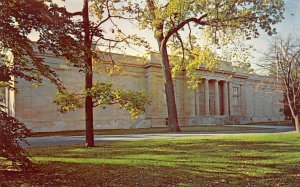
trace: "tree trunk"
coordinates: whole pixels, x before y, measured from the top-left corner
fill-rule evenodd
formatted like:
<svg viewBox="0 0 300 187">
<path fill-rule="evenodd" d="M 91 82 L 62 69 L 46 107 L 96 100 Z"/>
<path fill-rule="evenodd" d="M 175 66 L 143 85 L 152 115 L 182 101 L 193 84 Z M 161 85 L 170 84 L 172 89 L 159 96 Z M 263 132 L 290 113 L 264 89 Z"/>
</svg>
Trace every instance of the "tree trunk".
<svg viewBox="0 0 300 187">
<path fill-rule="evenodd" d="M 3 124 L 0 124 L 0 145 L 4 145 L 4 139 L 5 141 L 4 133 L 4 129 Z M 1 111 L 0 110 L 0 112 L 1 112 Z"/>
<path fill-rule="evenodd" d="M 93 147 L 94 145 L 94 137 L 93 120 L 93 105 L 92 96 L 86 96 L 85 101 L 85 113 L 86 131 L 86 147 Z M 92 83 L 93 77 L 91 72 L 86 72 L 85 81 L 85 88 L 86 90 L 91 88 L 92 87 Z"/>
<path fill-rule="evenodd" d="M 294 115 L 296 116 L 293 116 L 295 124 L 296 130 L 296 132 L 300 133 L 300 128 L 299 119 L 299 115 Z"/>
<path fill-rule="evenodd" d="M 175 98 L 173 81 L 172 80 L 171 71 L 169 63 L 168 54 L 167 50 L 166 43 L 163 32 L 164 25 L 164 21 L 161 21 L 160 24 L 157 24 L 154 30 L 154 35 L 157 41 L 161 58 L 161 63 L 163 72 L 163 76 L 165 88 L 167 105 L 168 115 L 168 131 L 171 132 L 180 132 L 180 129 L 178 123 L 178 119 L 176 105 Z M 153 20 L 153 21 L 157 19 L 157 15 L 155 13 L 155 9 L 156 9 L 154 0 L 147 0 L 147 5 L 150 11 L 150 15 Z"/>
<path fill-rule="evenodd" d="M 91 41 L 90 34 L 89 21 L 88 0 L 84 0 L 83 12 L 82 16 L 83 16 L 84 39 L 84 43 L 85 49 L 84 53 L 85 71 L 85 89 L 88 90 L 92 88 L 93 80 L 92 58 L 89 51 L 91 48 Z M 93 147 L 94 145 L 94 139 L 93 118 L 93 105 L 92 96 L 86 96 L 85 99 L 85 112 L 86 132 L 86 147 Z"/>
<path fill-rule="evenodd" d="M 288 90 L 290 88 L 288 88 L 286 92 L 286 96 L 288 103 L 289 108 L 292 116 L 293 117 L 296 129 L 296 132 L 300 132 L 299 116 L 298 111 L 295 110 L 296 106 L 295 108 L 296 103 L 295 102 L 293 107 L 293 103 L 292 103 L 290 98 L 290 94 Z"/>
<path fill-rule="evenodd" d="M 160 47 L 161 64 L 162 66 L 164 77 L 163 75 L 164 81 L 166 96 L 166 98 L 168 114 L 168 131 L 171 132 L 180 132 L 180 128 L 179 128 L 177 112 L 175 97 L 173 80 L 172 79 L 171 71 L 169 61 L 168 55 L 167 48 L 165 44 L 161 44 L 161 42 L 158 42 Z"/>
</svg>

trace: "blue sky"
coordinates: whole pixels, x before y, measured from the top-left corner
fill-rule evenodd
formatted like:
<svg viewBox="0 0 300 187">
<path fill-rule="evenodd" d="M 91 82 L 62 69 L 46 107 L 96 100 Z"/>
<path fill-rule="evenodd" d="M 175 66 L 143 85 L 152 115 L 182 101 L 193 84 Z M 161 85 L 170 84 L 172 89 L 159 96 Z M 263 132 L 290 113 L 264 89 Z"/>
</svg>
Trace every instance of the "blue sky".
<svg viewBox="0 0 300 187">
<path fill-rule="evenodd" d="M 290 34 L 294 35 L 298 35 L 300 37 L 300 8 L 300 0 L 285 0 L 286 8 L 284 15 L 285 19 L 280 23 L 276 27 L 279 34 L 284 37 Z M 268 45 L 272 38 L 263 32 L 261 32 L 261 36 L 259 38 L 251 40 L 250 43 L 254 48 L 254 49 L 251 55 L 255 57 L 251 59 L 251 64 L 256 68 L 255 64 L 261 63 L 262 54 L 266 52 L 268 48 Z M 131 33 L 134 32 L 141 36 L 145 37 L 146 39 L 151 45 L 154 50 L 157 50 L 157 45 L 155 40 L 151 31 L 140 30 L 132 25 L 128 24 L 123 24 L 120 21 L 120 27 L 126 31 Z M 63 4 L 61 0 L 56 0 L 60 4 L 65 6 L 70 11 L 74 11 L 82 9 L 82 0 L 66 0 Z M 142 56 L 145 52 L 141 49 L 136 48 L 134 49 L 127 49 L 126 52 L 132 55 Z M 109 26 L 106 27 L 109 28 Z"/>
<path fill-rule="evenodd" d="M 280 23 L 276 26 L 277 31 L 279 36 L 285 37 L 289 35 L 298 35 L 296 36 L 300 37 L 300 0 L 287 0 L 285 1 L 286 5 L 286 10 L 284 14 L 285 19 Z M 254 57 L 251 61 L 253 65 L 261 63 L 261 58 L 263 54 L 261 54 L 267 52 L 268 46 L 272 38 L 270 37 L 266 34 L 262 32 L 261 31 L 261 35 L 259 38 L 255 39 L 252 40 L 251 43 L 254 47 L 255 51 L 252 53 Z"/>
</svg>

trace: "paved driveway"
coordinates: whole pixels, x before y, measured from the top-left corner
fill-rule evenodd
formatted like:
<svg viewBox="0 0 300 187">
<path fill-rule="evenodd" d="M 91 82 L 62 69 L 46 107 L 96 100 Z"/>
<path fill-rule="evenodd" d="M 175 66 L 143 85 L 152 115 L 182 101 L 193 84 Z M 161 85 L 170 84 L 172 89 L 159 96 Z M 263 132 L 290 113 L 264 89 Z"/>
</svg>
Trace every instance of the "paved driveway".
<svg viewBox="0 0 300 187">
<path fill-rule="evenodd" d="M 270 133 L 285 132 L 294 131 L 295 128 L 290 126 L 273 126 L 255 125 L 257 126 L 249 125 L 231 125 L 234 126 L 254 127 L 258 128 L 253 130 L 233 131 L 209 132 L 203 132 L 199 133 L 195 132 L 171 133 L 166 133 L 144 134 L 135 134 L 113 135 L 95 135 L 95 143 L 105 143 L 121 141 L 146 140 L 144 139 L 172 138 L 183 137 L 195 136 L 199 136 L 222 135 L 226 134 L 255 133 Z M 78 144 L 85 144 L 85 136 L 51 136 L 49 137 L 31 137 L 26 139 L 30 143 L 30 147 L 35 146 L 46 146 L 55 145 Z M 23 144 L 24 147 L 28 147 L 28 145 Z"/>
</svg>

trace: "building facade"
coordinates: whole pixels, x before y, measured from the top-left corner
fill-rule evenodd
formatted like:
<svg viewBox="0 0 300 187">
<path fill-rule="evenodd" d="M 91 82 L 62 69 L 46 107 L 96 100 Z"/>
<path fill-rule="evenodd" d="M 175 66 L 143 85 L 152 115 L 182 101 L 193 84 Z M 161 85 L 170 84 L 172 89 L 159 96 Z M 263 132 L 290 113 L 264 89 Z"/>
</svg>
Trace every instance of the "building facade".
<svg viewBox="0 0 300 187">
<path fill-rule="evenodd" d="M 226 67 L 213 72 L 208 71 L 203 68 L 199 68 L 197 72 L 200 81 L 196 90 L 189 90 L 187 83 L 187 79 L 184 74 L 178 75 L 174 81 L 175 89 L 176 102 L 180 126 L 189 125 L 214 124 L 241 124 L 254 122 L 277 121 L 283 121 L 284 117 L 280 111 L 281 106 L 280 101 L 283 97 L 282 93 L 278 91 L 278 85 L 275 80 L 267 77 L 232 72 L 232 68 Z M 94 109 L 94 129 L 138 128 L 157 127 L 162 127 L 166 126 L 167 111 L 165 94 L 162 73 L 159 56 L 155 53 L 151 53 L 147 58 L 116 54 L 112 56 L 113 60 L 120 65 L 123 73 L 119 75 L 107 76 L 94 71 L 94 81 L 102 81 L 113 82 L 114 87 L 137 90 L 143 89 L 152 95 L 152 99 L 151 104 L 146 106 L 146 112 L 135 120 L 131 119 L 129 113 L 125 110 L 121 109 L 118 105 L 98 107 Z M 10 98 L 7 104 L 12 114 L 34 131 L 49 131 L 82 130 L 85 128 L 85 118 L 83 109 L 63 114 L 57 111 L 58 107 L 53 103 L 57 90 L 49 81 L 45 80 L 42 85 L 35 87 L 29 82 L 22 80 L 18 80 L 16 86 L 20 94 L 10 94 L 5 96 Z M 80 72 L 76 68 L 66 65 L 64 59 L 48 54 L 43 56 L 46 63 L 53 67 L 68 90 L 78 92 L 84 88 L 84 74 Z"/>
</svg>

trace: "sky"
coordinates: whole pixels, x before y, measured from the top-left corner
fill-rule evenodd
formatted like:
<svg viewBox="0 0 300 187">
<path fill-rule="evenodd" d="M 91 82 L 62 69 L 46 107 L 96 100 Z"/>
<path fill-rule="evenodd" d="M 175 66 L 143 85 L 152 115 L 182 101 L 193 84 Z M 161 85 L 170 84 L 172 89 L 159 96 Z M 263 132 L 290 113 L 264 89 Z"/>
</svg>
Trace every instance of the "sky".
<svg viewBox="0 0 300 187">
<path fill-rule="evenodd" d="M 300 0 L 285 0 L 286 8 L 284 15 L 285 19 L 280 23 L 275 26 L 279 35 L 285 37 L 289 35 L 298 35 L 300 38 Z M 250 61 L 252 65 L 255 69 L 259 70 L 256 64 L 260 64 L 263 53 L 267 53 L 269 43 L 271 42 L 271 37 L 264 33 L 265 32 L 260 32 L 260 37 L 256 39 L 252 39 L 249 43 L 253 46 L 253 50 L 251 53 L 253 57 Z M 145 30 L 140 30 L 136 27 L 132 25 L 128 24 L 124 24 L 123 22 L 119 22 L 120 29 L 124 29 L 125 32 L 138 34 L 139 36 L 143 36 L 150 44 L 153 50 L 157 50 L 157 44 L 153 36 L 153 32 Z M 82 0 L 66 0 L 63 2 L 60 0 L 56 0 L 56 2 L 65 7 L 70 11 L 77 11 L 82 9 Z M 137 48 L 130 48 L 126 50 L 126 53 L 130 55 L 143 56 L 145 52 L 143 49 Z"/>
<path fill-rule="evenodd" d="M 300 18 L 299 20 L 300 14 L 300 0 L 287 0 L 285 1 L 286 5 L 286 10 L 284 14 L 285 19 L 274 27 L 277 29 L 277 34 L 283 37 L 286 37 L 290 35 L 295 35 L 299 37 L 300 37 Z M 263 32 L 259 33 L 261 34 L 259 38 L 251 40 L 251 42 L 249 42 L 253 45 L 254 49 L 253 53 L 251 54 L 255 57 L 251 59 L 251 64 L 256 68 L 257 68 L 256 64 L 260 64 L 261 62 L 261 57 L 264 55 L 262 54 L 267 52 L 269 43 L 271 42 L 272 38 Z"/>
</svg>

